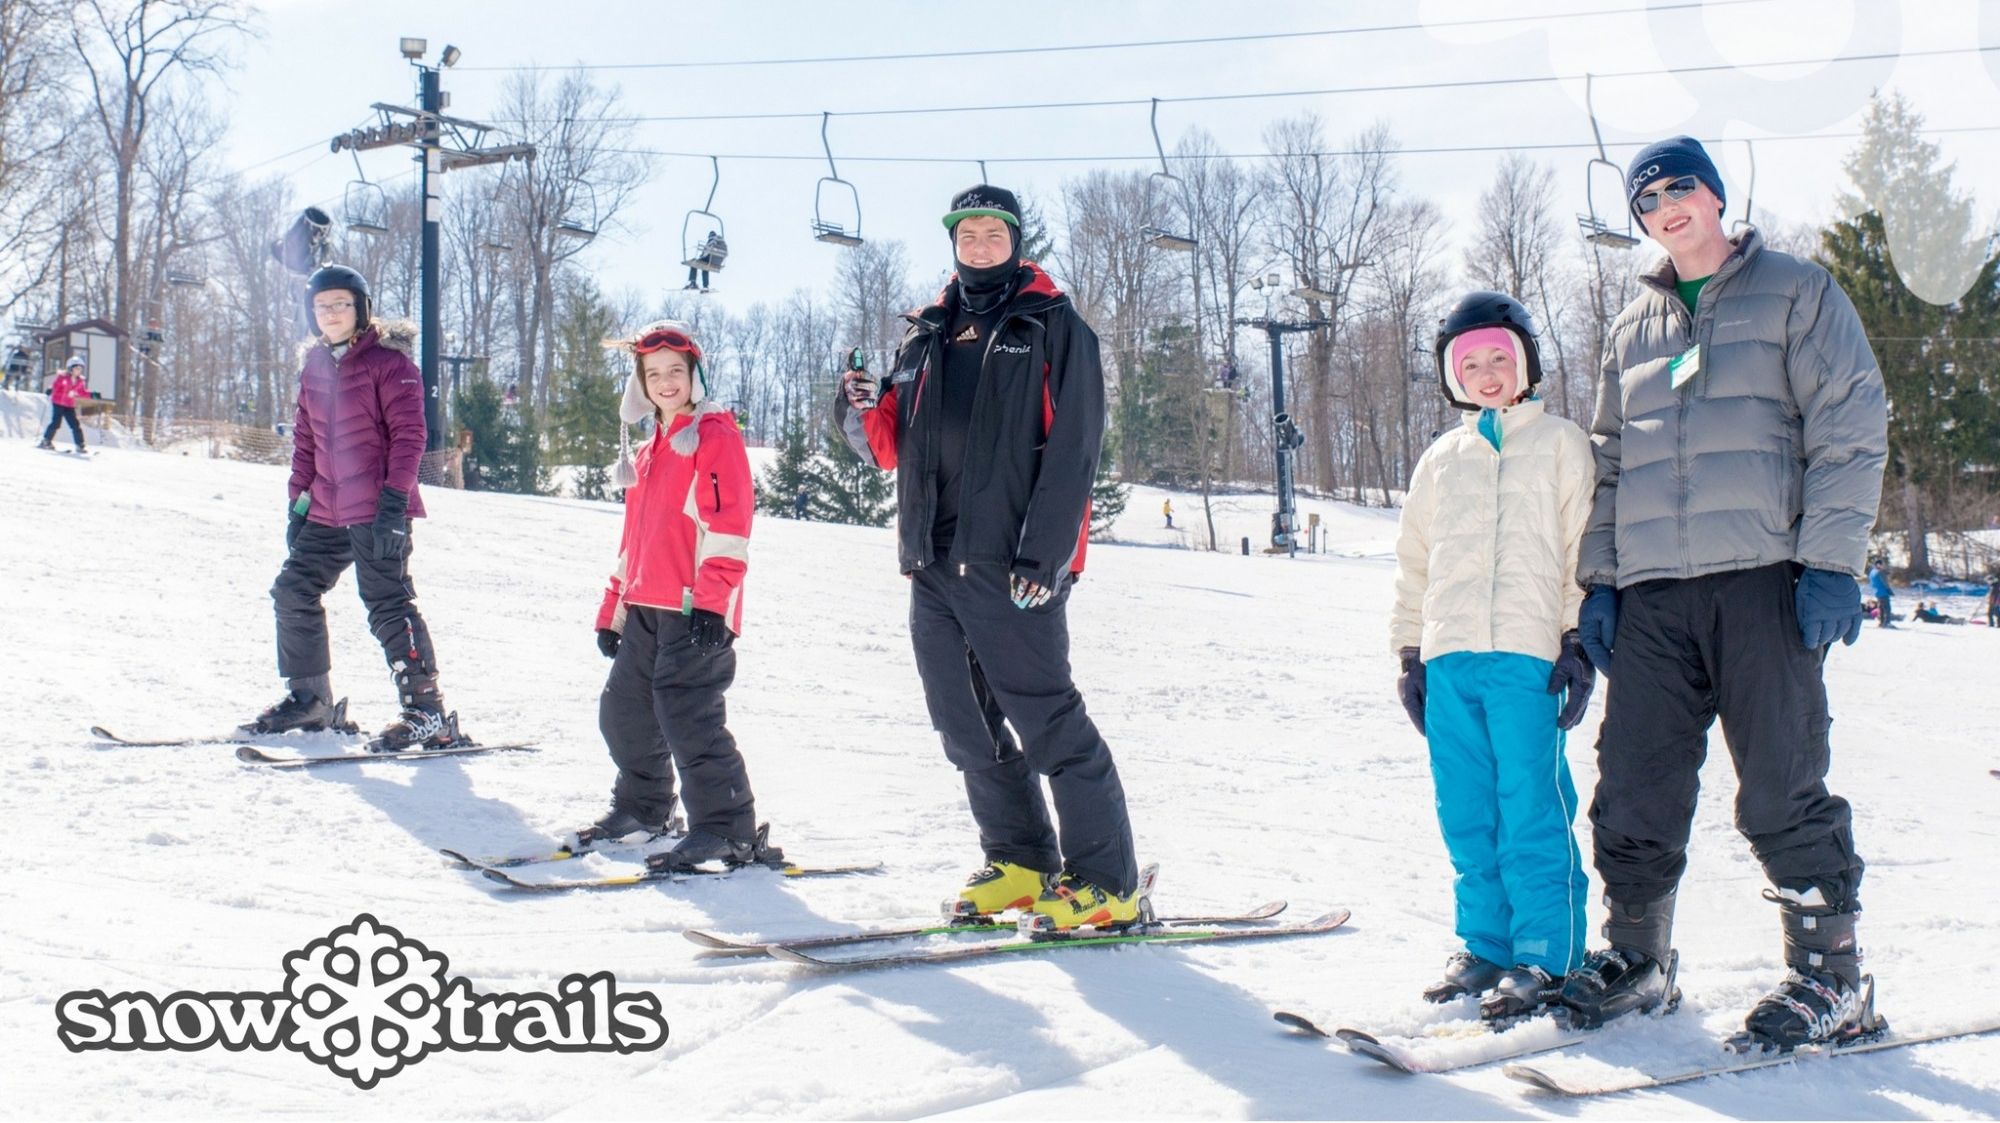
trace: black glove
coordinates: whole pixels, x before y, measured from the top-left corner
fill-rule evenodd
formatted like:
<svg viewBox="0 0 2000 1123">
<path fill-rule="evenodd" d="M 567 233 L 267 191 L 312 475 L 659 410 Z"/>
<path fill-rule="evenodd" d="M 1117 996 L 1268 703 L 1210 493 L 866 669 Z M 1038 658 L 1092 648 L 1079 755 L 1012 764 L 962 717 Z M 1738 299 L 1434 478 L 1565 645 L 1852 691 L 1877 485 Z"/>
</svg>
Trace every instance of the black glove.
<svg viewBox="0 0 2000 1123">
<path fill-rule="evenodd" d="M 690 618 L 689 643 L 704 656 L 711 656 L 730 648 L 735 635 L 721 614 L 698 608 L 692 610 Z"/>
<path fill-rule="evenodd" d="M 1399 694 L 1407 714 L 1419 733 L 1425 733 L 1426 670 L 1418 647 L 1404 647 L 1399 653 L 1402 664 L 1402 672 L 1397 681 Z"/>
<path fill-rule="evenodd" d="M 288 512 L 288 521 L 285 536 L 288 551 L 295 549 L 295 543 L 307 520 L 304 516 L 293 510 Z"/>
<path fill-rule="evenodd" d="M 1558 717 L 1558 728 L 1567 732 L 1580 723 L 1593 691 L 1595 674 L 1591 660 L 1585 649 L 1579 632 L 1573 629 L 1563 634 L 1560 654 L 1555 663 L 1548 685 L 1549 694 L 1568 693 Z"/>
<path fill-rule="evenodd" d="M 407 493 L 391 488 L 384 487 L 379 494 L 377 510 L 371 528 L 376 560 L 402 559 L 408 555 L 410 543 L 408 522 L 405 517 L 408 501 Z"/>
<path fill-rule="evenodd" d="M 615 658 L 621 642 L 621 633 L 611 629 L 603 628 L 597 630 L 597 645 L 604 656 L 608 658 Z"/>
</svg>

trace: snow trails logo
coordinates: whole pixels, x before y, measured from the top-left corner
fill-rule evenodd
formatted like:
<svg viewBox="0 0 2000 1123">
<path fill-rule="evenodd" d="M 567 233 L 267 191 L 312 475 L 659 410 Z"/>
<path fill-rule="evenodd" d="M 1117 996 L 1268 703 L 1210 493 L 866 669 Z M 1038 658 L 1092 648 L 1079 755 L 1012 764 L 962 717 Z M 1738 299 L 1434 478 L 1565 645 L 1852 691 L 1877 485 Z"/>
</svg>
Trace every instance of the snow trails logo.
<svg viewBox="0 0 2000 1123">
<path fill-rule="evenodd" d="M 162 997 L 144 992 L 73 991 L 57 1001 L 58 1037 L 70 1051 L 196 1051 L 217 1046 L 230 1051 L 292 1049 L 366 1090 L 440 1049 L 466 1052 L 503 1050 L 631 1053 L 664 1046 L 669 1032 L 656 994 L 619 991 L 610 972 L 565 975 L 557 993 L 477 993 L 463 977 L 447 977 L 448 958 L 365 914 L 284 957 L 285 987 L 276 993 L 179 991 Z"/>
</svg>

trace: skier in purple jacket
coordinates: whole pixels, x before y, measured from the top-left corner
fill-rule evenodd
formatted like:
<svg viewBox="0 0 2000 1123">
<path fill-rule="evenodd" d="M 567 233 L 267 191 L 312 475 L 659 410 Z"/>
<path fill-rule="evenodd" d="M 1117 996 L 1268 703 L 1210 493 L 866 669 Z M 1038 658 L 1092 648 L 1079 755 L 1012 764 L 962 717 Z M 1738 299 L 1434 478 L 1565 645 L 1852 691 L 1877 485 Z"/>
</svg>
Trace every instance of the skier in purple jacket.
<svg viewBox="0 0 2000 1123">
<path fill-rule="evenodd" d="M 304 350 L 294 430 L 286 561 L 271 591 L 276 609 L 279 671 L 287 680 L 288 694 L 243 728 L 252 734 L 341 727 L 344 706 L 336 707 L 330 685 L 330 654 L 322 597 L 352 563 L 373 634 L 381 645 L 398 689 L 402 715 L 367 746 L 372 752 L 445 747 L 459 740 L 454 722 L 444 712 L 430 634 L 417 608 L 407 562 L 411 547 L 410 518 L 423 516 L 416 478 L 427 435 L 421 374 L 409 354 L 415 332 L 407 322 L 387 324 L 372 318 L 366 281 L 352 269 L 332 264 L 316 271 L 308 282 L 307 304 L 319 334 Z"/>
</svg>

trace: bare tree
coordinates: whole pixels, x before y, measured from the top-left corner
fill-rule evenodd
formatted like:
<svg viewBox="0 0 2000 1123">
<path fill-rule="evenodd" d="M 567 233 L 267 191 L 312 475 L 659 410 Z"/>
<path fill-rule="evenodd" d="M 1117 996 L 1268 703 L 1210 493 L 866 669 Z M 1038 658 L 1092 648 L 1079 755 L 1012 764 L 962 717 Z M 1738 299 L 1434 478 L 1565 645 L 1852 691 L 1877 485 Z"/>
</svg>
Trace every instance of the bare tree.
<svg viewBox="0 0 2000 1123">
<path fill-rule="evenodd" d="M 169 282 L 178 275 L 192 281 L 200 248 L 217 237 L 212 224 L 202 221 L 211 173 L 205 162 L 224 132 L 224 124 L 193 99 L 158 98 L 136 173 L 137 187 L 132 225 L 130 275 L 140 329 L 137 413 L 150 426 L 161 417 L 165 379 L 172 375 L 181 408 L 186 409 L 204 372 L 192 368 L 214 365 L 214 351 L 189 347 L 194 332 L 180 331 L 173 338 L 176 362 L 169 368 L 160 361 L 166 339 L 154 339 L 164 322 Z"/>
<path fill-rule="evenodd" d="M 1466 268 L 1475 285 L 1511 294 L 1526 305 L 1538 319 L 1543 335 L 1539 345 L 1544 371 L 1543 395 L 1553 397 L 1556 412 L 1576 418 L 1570 348 L 1564 326 L 1569 317 L 1565 304 L 1575 288 L 1566 282 L 1558 252 L 1561 238 L 1554 212 L 1554 170 L 1517 152 L 1504 156 L 1489 187 L 1481 193 L 1474 240 L 1466 255 Z"/>
<path fill-rule="evenodd" d="M 307 331 L 296 284 L 267 251 L 271 232 L 280 229 L 292 211 L 284 180 L 275 177 L 250 187 L 231 177 L 218 184 L 210 214 L 220 236 L 208 254 L 209 271 L 204 295 L 222 300 L 232 326 L 230 355 L 233 366 L 247 374 L 255 424 L 265 426 L 290 415 L 292 375 L 296 367 L 294 345 Z"/>
<path fill-rule="evenodd" d="M 1307 436 L 1307 464 L 1321 490 L 1338 487 L 1341 444 L 1346 446 L 1353 464 L 1358 462 L 1360 433 L 1351 420 L 1346 434 L 1335 425 L 1339 390 L 1333 379 L 1334 352 L 1346 320 L 1355 313 L 1350 296 L 1359 282 L 1358 273 L 1374 264 L 1382 234 L 1382 216 L 1395 195 L 1396 184 L 1392 161 L 1395 143 L 1385 123 L 1371 126 L 1349 142 L 1347 155 L 1326 152 L 1322 122 L 1316 114 L 1308 113 L 1274 123 L 1264 133 L 1271 158 L 1265 171 L 1266 235 L 1270 248 L 1288 262 L 1299 286 L 1313 294 L 1304 301 L 1308 316 L 1329 326 L 1309 334 L 1303 399 Z"/>
<path fill-rule="evenodd" d="M 841 327 L 846 339 L 877 356 L 892 348 L 903 335 L 902 315 L 914 304 L 906 249 L 900 241 L 870 241 L 842 252 L 833 288 L 841 319 Z"/>
<path fill-rule="evenodd" d="M 103 143 L 111 182 L 109 195 L 112 322 L 129 336 L 136 325 L 133 222 L 142 154 L 163 83 L 173 78 L 217 73 L 226 63 L 226 50 L 249 29 L 246 10 L 232 0 L 136 0 L 127 6 L 100 0 L 81 0 L 73 10 L 69 38 L 88 84 L 87 111 Z"/>
<path fill-rule="evenodd" d="M 537 148 L 534 160 L 503 177 L 510 230 L 520 275 L 515 295 L 517 371 L 522 393 L 539 406 L 547 406 L 549 388 L 539 374 L 553 363 L 555 282 L 558 269 L 584 249 L 592 235 L 616 222 L 647 175 L 649 160 L 627 148 L 631 125 L 619 109 L 619 90 L 597 86 L 583 71 L 570 71 L 549 82 L 542 71 L 515 74 L 507 83 L 501 117 Z"/>
<path fill-rule="evenodd" d="M 1152 450 L 1140 436 L 1145 405 L 1135 378 L 1147 331 L 1157 319 L 1169 285 L 1162 254 L 1139 235 L 1144 227 L 1161 224 L 1163 202 L 1149 194 L 1146 174 L 1096 171 L 1063 185 L 1064 219 L 1062 249 L 1055 255 L 1066 290 L 1099 337 L 1105 363 L 1120 475 L 1129 480 L 1145 478 L 1150 470 Z"/>
<path fill-rule="evenodd" d="M 28 291 L 44 282 L 55 261 L 48 249 L 70 216 L 58 203 L 61 179 L 56 158 L 67 136 L 67 85 L 73 65 L 64 34 L 63 7 L 47 0 L 0 0 L 0 262 L 0 310 L 9 310 Z"/>
<path fill-rule="evenodd" d="M 1383 312 L 1389 323 L 1396 343 L 1382 361 L 1393 369 L 1400 387 L 1398 416 L 1399 458 L 1393 474 L 1398 483 L 1406 483 L 1415 463 L 1414 426 L 1427 430 L 1426 420 L 1435 408 L 1436 394 L 1424 392 L 1431 380 L 1418 381 L 1420 375 L 1429 371 L 1434 307 L 1443 283 L 1443 270 L 1436 264 L 1446 232 L 1442 216 L 1428 199 L 1397 202 L 1385 220 L 1380 268 L 1373 273 Z"/>
<path fill-rule="evenodd" d="M 1199 393 L 1203 441 L 1218 428 L 1211 415 L 1220 411 L 1220 450 L 1202 449 L 1204 514 L 1211 550 L 1218 547 L 1210 497 L 1210 468 L 1225 479 L 1233 478 L 1238 397 L 1234 390 L 1239 372 L 1235 343 L 1238 298 L 1253 268 L 1250 257 L 1255 252 L 1261 185 L 1242 165 L 1223 156 L 1212 135 L 1198 129 L 1187 134 L 1175 149 L 1175 163 L 1188 188 L 1190 213 L 1188 224 L 1198 241 L 1193 267 L 1197 272 L 1197 287 L 1204 294 L 1196 309 L 1198 336 L 1220 342 L 1223 364 L 1232 376 L 1218 394 Z"/>
</svg>

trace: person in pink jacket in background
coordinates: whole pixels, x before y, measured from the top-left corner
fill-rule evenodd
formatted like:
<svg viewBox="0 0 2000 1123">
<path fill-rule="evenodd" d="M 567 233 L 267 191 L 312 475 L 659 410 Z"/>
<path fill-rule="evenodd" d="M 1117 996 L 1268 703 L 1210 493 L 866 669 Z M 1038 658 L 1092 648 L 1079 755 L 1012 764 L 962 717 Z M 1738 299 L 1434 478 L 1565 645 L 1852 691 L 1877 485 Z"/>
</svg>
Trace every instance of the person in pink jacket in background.
<svg viewBox="0 0 2000 1123">
<path fill-rule="evenodd" d="M 61 424 L 67 423 L 77 452 L 84 452 L 86 448 L 75 406 L 78 401 L 89 398 L 87 381 L 82 372 L 86 361 L 80 356 L 69 359 L 63 372 L 55 379 L 50 391 L 53 414 L 37 447 L 44 449 L 53 449 L 53 438 Z"/>
<path fill-rule="evenodd" d="M 289 687 L 286 696 L 242 728 L 251 734 L 323 729 L 343 724 L 330 687 L 330 654 L 322 597 L 351 564 L 356 568 L 358 589 L 399 691 L 402 715 L 367 746 L 373 752 L 449 747 L 461 739 L 443 707 L 431 639 L 408 570 L 412 518 L 423 516 L 416 475 L 427 437 L 422 378 L 410 355 L 416 329 L 406 322 L 384 323 L 372 317 L 366 281 L 353 269 L 331 264 L 311 275 L 306 301 L 319 333 L 305 348 L 295 419 L 286 561 L 271 591 L 276 608 L 279 668 Z"/>
</svg>

